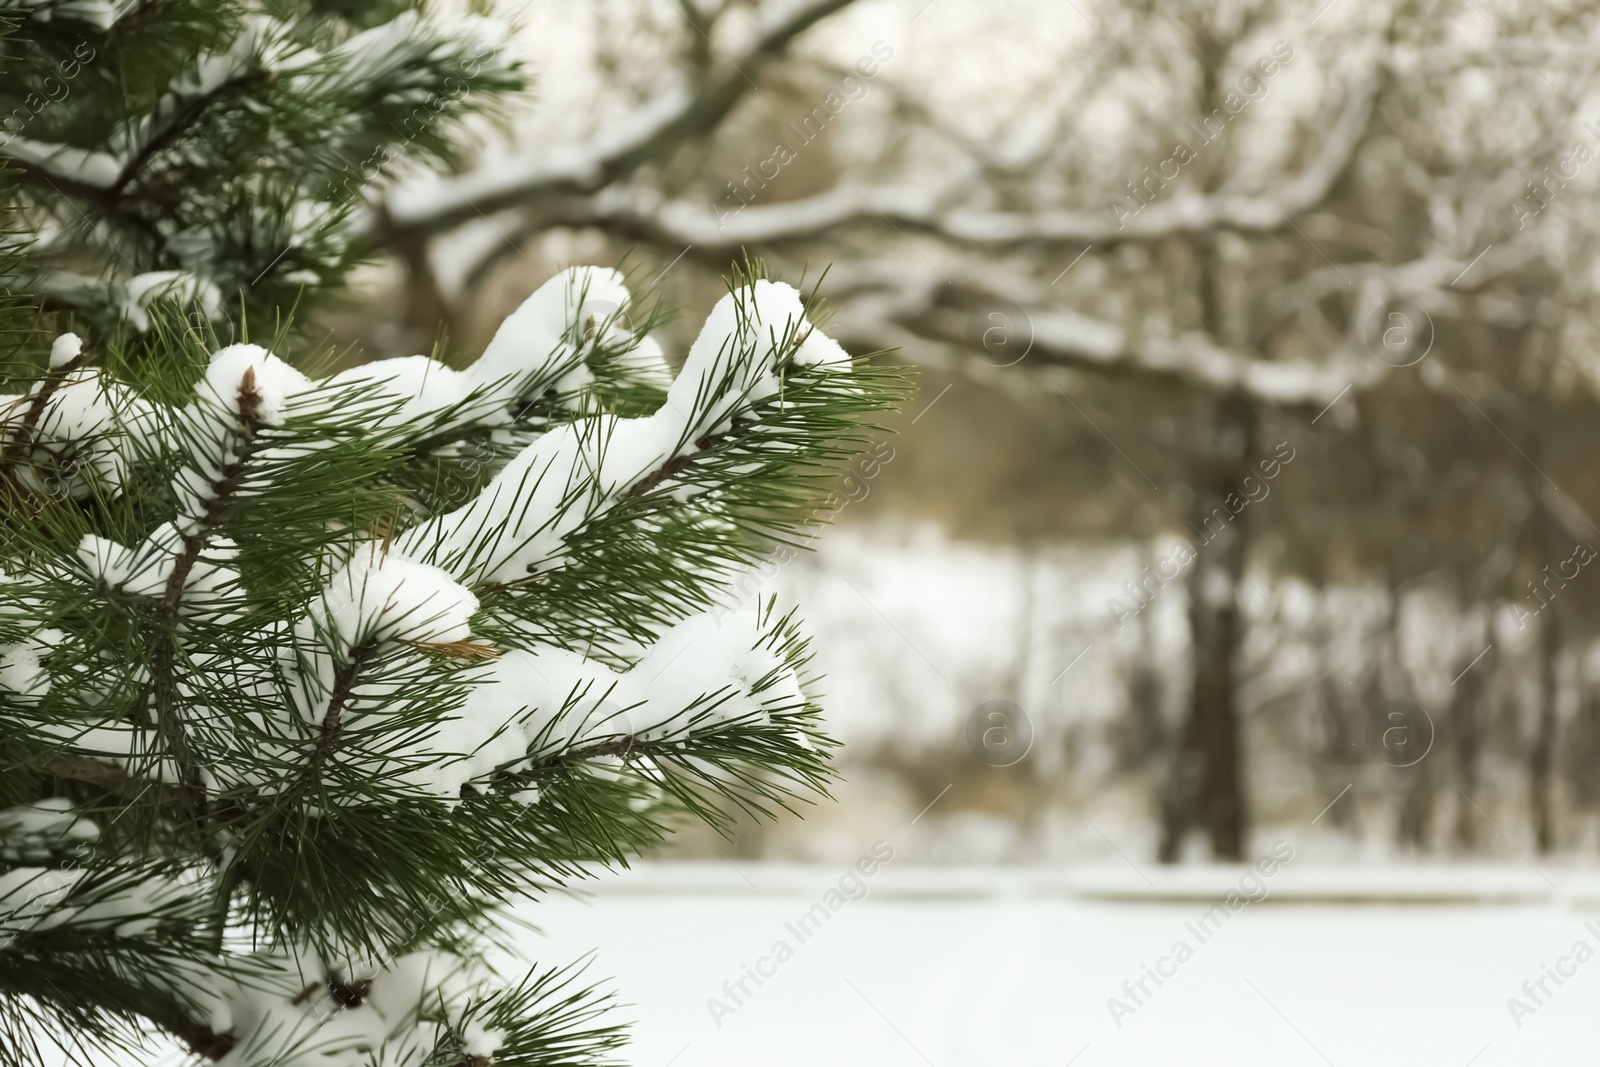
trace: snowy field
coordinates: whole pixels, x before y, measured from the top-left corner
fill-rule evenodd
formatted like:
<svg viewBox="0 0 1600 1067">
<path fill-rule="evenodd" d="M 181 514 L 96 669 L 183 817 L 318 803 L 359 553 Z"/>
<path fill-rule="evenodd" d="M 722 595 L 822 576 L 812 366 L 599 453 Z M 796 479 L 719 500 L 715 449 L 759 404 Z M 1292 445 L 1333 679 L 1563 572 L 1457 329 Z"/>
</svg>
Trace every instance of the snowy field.
<svg viewBox="0 0 1600 1067">
<path fill-rule="evenodd" d="M 547 933 L 526 943 L 545 962 L 572 959 L 598 945 L 593 973 L 612 977 L 636 1024 L 629 1060 L 638 1067 L 817 1067 L 987 1067 L 991 1065 L 1186 1067 L 1263 1062 L 1281 1067 L 1566 1065 L 1595 1062 L 1594 1003 L 1600 992 L 1600 903 L 1594 878 L 1521 868 L 1283 869 L 1269 880 L 1266 898 L 1204 924 L 1199 918 L 1240 884 L 1242 867 L 1146 871 L 1154 884 L 1109 868 L 1075 875 L 883 868 L 865 882 L 867 893 L 801 930 L 793 924 L 839 884 L 839 869 L 716 864 L 649 865 L 599 883 L 585 899 L 550 899 L 524 913 Z M 728 990 L 757 965 L 769 974 L 736 1005 Z M 1134 1009 L 1113 1020 L 1107 1001 L 1114 995 Z M 1506 1002 L 1513 996 L 1532 1008 L 1514 1020 Z M 1146 977 L 1148 967 L 1167 972 L 1160 986 Z M 733 1009 L 713 1019 L 712 997 Z M 1173 954 L 1180 940 L 1193 951 L 1180 962 Z M 778 941 L 793 951 L 778 962 Z"/>
</svg>

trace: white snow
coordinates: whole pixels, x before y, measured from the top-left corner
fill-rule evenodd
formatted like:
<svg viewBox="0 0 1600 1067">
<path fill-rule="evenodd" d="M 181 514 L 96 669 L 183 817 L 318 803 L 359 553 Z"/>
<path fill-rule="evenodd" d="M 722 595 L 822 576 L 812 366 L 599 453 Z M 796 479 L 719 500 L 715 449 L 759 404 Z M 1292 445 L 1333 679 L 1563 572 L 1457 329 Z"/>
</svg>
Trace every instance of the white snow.
<svg viewBox="0 0 1600 1067">
<path fill-rule="evenodd" d="M 36 141 L 28 138 L 11 136 L 0 142 L 0 152 L 38 167 L 54 177 L 98 188 L 109 188 L 116 180 L 125 161 L 104 151 L 92 151 L 68 145 Z"/>
<path fill-rule="evenodd" d="M 449 1027 L 458 1028 L 473 1048 L 497 1049 L 504 1037 L 466 1017 L 471 1001 L 486 989 L 485 975 L 462 960 L 436 951 L 419 951 L 385 961 L 325 961 L 308 949 L 259 954 L 238 962 L 233 980 L 225 980 L 220 1023 L 238 1039 L 232 1050 L 218 1061 L 218 1067 L 249 1067 L 264 1062 L 325 1067 L 422 1067 Z M 330 979 L 351 986 L 365 981 L 369 987 L 358 1005 L 342 1004 L 329 990 Z"/>
<path fill-rule="evenodd" d="M 39 0 L 16 5 L 28 8 L 33 17 L 45 22 L 55 18 L 71 19 L 88 23 L 103 32 L 112 28 L 124 15 L 138 6 L 143 0 Z"/>
<path fill-rule="evenodd" d="M 661 345 L 653 336 L 647 335 L 635 338 L 615 325 L 605 339 L 607 343 L 624 349 L 614 362 L 634 381 L 664 390 L 670 387 L 673 375 Z"/>
<path fill-rule="evenodd" d="M 491 1058 L 497 1053 L 504 1043 L 506 1036 L 505 1031 L 483 1027 L 477 1020 L 469 1020 L 462 1026 L 462 1051 L 470 1057 Z"/>
<path fill-rule="evenodd" d="M 731 419 L 778 392 L 778 360 L 793 353 L 800 338 L 811 342 L 811 359 L 828 359 L 827 346 L 806 319 L 798 291 L 786 284 L 760 280 L 721 298 L 710 313 L 669 393 L 666 407 L 692 418 L 690 439 L 725 429 Z"/>
<path fill-rule="evenodd" d="M 0 690 L 19 696 L 34 698 L 41 697 L 48 693 L 50 682 L 48 674 L 41 665 L 38 651 L 29 645 L 8 644 L 0 646 Z"/>
<path fill-rule="evenodd" d="M 127 547 L 97 535 L 84 535 L 77 548 L 78 561 L 87 579 L 128 595 L 156 598 L 163 596 L 177 560 L 184 549 L 182 533 L 171 523 L 163 523 L 138 545 Z M 217 622 L 237 614 L 239 573 L 229 566 L 237 547 L 227 538 L 216 538 L 204 546 L 185 578 L 179 608 L 184 615 L 210 614 Z"/>
<path fill-rule="evenodd" d="M 151 431 L 153 407 L 131 391 L 88 368 L 67 374 L 50 392 L 40 416 L 29 434 L 30 463 L 22 465 L 22 475 L 42 491 L 48 491 L 34 465 L 64 478 L 69 492 L 76 497 L 87 495 L 90 481 L 112 490 L 121 488 L 135 451 L 137 439 Z M 21 421 L 46 382 L 40 382 L 28 394 L 17 398 L 0 411 L 0 441 L 10 440 L 21 431 Z"/>
<path fill-rule="evenodd" d="M 631 668 L 620 673 L 569 650 L 547 647 L 508 652 L 485 671 L 485 681 L 474 689 L 464 711 L 465 717 L 518 722 L 530 751 L 548 752 L 606 739 L 632 737 L 642 740 L 676 739 L 739 718 L 764 723 L 772 711 L 796 712 L 806 702 L 796 676 L 765 644 L 766 636 L 753 609 L 722 620 L 710 613 L 690 617 L 664 633 Z"/>
<path fill-rule="evenodd" d="M 15 642 L 0 642 L 0 692 L 8 693 L 14 702 L 33 702 L 46 695 L 51 688 L 51 679 L 40 658 L 61 643 L 65 635 L 58 629 L 41 626 L 39 616 L 45 601 L 36 593 L 30 592 L 25 580 L 0 572 L 0 620 L 22 639 Z"/>
<path fill-rule="evenodd" d="M 680 120 L 697 98 L 685 81 L 656 92 L 633 113 L 605 126 L 603 135 L 589 143 L 541 144 L 529 150 L 492 155 L 470 173 L 453 177 L 422 173 L 390 192 L 389 212 L 401 226 L 421 222 L 466 201 L 481 201 L 509 191 L 562 182 L 585 183 L 598 179 L 605 161 L 645 143 L 665 127 Z"/>
<path fill-rule="evenodd" d="M 357 387 L 365 387 L 381 403 L 397 405 L 392 416 L 385 420 L 374 418 L 373 422 L 421 423 L 449 410 L 463 408 L 477 384 L 473 378 L 422 355 L 373 361 L 341 372 L 321 384 L 324 390 L 332 394 Z"/>
<path fill-rule="evenodd" d="M 89 578 L 110 588 L 134 595 L 152 597 L 160 596 L 172 571 L 173 560 L 168 547 L 148 540 L 135 547 L 124 546 L 98 535 L 88 534 L 83 537 L 78 548 L 78 558 Z"/>
<path fill-rule="evenodd" d="M 395 76 L 416 63 L 419 54 L 429 52 L 437 63 L 448 64 L 454 56 L 477 60 L 481 65 L 486 58 L 492 65 L 504 66 L 508 60 L 500 56 L 498 47 L 507 39 L 511 28 L 501 20 L 467 13 L 457 14 L 445 21 L 430 19 L 408 10 L 343 42 L 328 54 L 326 67 L 349 84 L 393 83 Z M 427 99 L 427 95 L 414 93 L 418 104 Z M 413 88 L 406 86 L 397 94 L 402 98 Z"/>
<path fill-rule="evenodd" d="M 72 851 L 78 845 L 96 840 L 99 834 L 99 827 L 91 820 L 73 811 L 70 799 L 56 797 L 0 810 L 0 858 L 12 863 L 36 863 L 48 860 L 53 853 Z"/>
<path fill-rule="evenodd" d="M 480 358 L 469 368 L 474 378 L 485 385 L 498 382 L 506 383 L 509 395 L 516 395 L 527 381 L 535 381 L 574 359 L 585 342 L 584 331 L 591 316 L 607 322 L 627 308 L 631 298 L 622 275 L 615 270 L 593 267 L 575 267 L 564 270 L 539 287 L 501 325 Z"/>
<path fill-rule="evenodd" d="M 419 32 L 423 21 L 417 11 L 404 11 L 395 17 L 353 36 L 332 50 L 328 57 L 330 68 L 335 68 L 353 84 L 368 83 L 390 76 L 430 35 Z"/>
<path fill-rule="evenodd" d="M 294 640 L 284 652 L 285 667 L 296 681 L 294 693 L 301 716 L 313 726 L 324 722 L 337 675 L 360 645 L 404 641 L 430 645 L 464 641 L 470 636 L 469 618 L 479 605 L 476 598 L 441 571 L 374 544 L 359 552 L 334 575 L 294 628 Z M 391 682 L 374 689 L 375 678 L 361 687 L 364 696 L 397 696 L 401 687 Z"/>
<path fill-rule="evenodd" d="M 29 635 L 26 641 L 18 643 L 0 644 L 0 690 L 28 700 L 36 700 L 46 695 L 51 688 L 51 679 L 40 658 L 65 638 L 61 631 L 53 628 L 42 628 Z"/>
<path fill-rule="evenodd" d="M 1600 974 L 1593 959 L 1547 990 L 1535 1013 L 1513 1020 L 1506 1001 L 1538 981 L 1581 940 L 1596 946 L 1594 898 L 1577 892 L 1583 879 L 1551 869 L 1556 891 L 1527 868 L 1451 867 L 1368 870 L 1358 887 L 1341 871 L 1302 869 L 1296 896 L 1285 892 L 1241 910 L 1202 945 L 1185 929 L 1242 875 L 1240 868 L 1145 868 L 1159 892 L 1127 868 L 915 868 L 895 858 L 869 878 L 848 882 L 840 904 L 801 941 L 794 925 L 839 886 L 854 864 L 645 863 L 587 884 L 582 891 L 519 904 L 515 917 L 539 928 L 518 933 L 514 957 L 492 959 L 510 974 L 596 954 L 588 974 L 626 1003 L 613 1017 L 632 1024 L 626 1062 L 683 1067 L 815 1067 L 991 1067 L 996 1064 L 1051 1064 L 1061 1067 L 1230 1067 L 1243 1061 L 1295 1067 L 1413 1067 L 1418 1064 L 1494 1067 L 1588 1063 Z M 328 973 L 307 953 L 224 1000 L 245 1035 L 265 1032 L 267 1017 L 306 1027 L 335 1003 L 313 992 L 309 1012 L 287 1002 Z M 1152 969 L 1180 938 L 1189 938 L 1196 953 L 1115 1025 L 1106 1002 Z M 386 1028 L 385 1019 L 345 1024 L 366 1043 Z M 1078 884 L 1144 887 L 1145 894 L 1086 894 Z M 406 973 L 391 1003 L 408 1004 L 418 981 Z M 366 963 L 333 967 L 346 981 L 375 971 Z M 728 987 L 739 997 L 735 1012 L 712 1019 L 710 999 L 733 1005 Z M 186 1063 L 184 1051 L 168 1045 L 161 1067 Z M 1443 897 L 1411 892 L 1418 881 L 1449 889 Z M 773 948 L 787 941 L 793 955 L 775 966 Z M 334 1052 L 318 1067 L 348 1067 Z"/>
<path fill-rule="evenodd" d="M 82 353 L 82 340 L 77 334 L 68 332 L 59 336 L 53 341 L 49 357 L 49 367 L 53 370 L 61 368 L 75 359 Z"/>
<path fill-rule="evenodd" d="M 631 714 L 636 732 L 643 737 L 668 735 L 743 718 L 765 719 L 769 709 L 795 711 L 806 703 L 797 678 L 778 656 L 762 644 L 764 636 L 753 608 L 724 618 L 711 613 L 692 616 L 664 633 L 627 674 L 623 692 L 644 702 Z"/>
<path fill-rule="evenodd" d="M 188 454 L 185 466 L 175 475 L 173 485 L 178 501 L 174 522 L 164 525 L 176 532 L 168 537 L 151 536 L 150 541 L 176 556 L 178 538 L 206 534 L 207 517 L 226 468 L 238 462 L 245 447 L 260 426 L 282 426 L 290 403 L 315 388 L 310 380 L 276 356 L 255 344 L 234 344 L 214 353 L 205 373 L 196 386 L 196 398 L 179 413 L 184 425 L 181 442 Z"/>
<path fill-rule="evenodd" d="M 157 875 L 131 884 L 115 884 L 85 893 L 80 901 L 66 907 L 55 907 L 38 922 L 37 928 L 47 929 L 63 925 L 109 928 L 117 937 L 140 937 L 149 935 L 155 930 L 161 915 L 187 912 L 192 919 L 199 897 L 200 885 L 191 877 Z"/>
<path fill-rule="evenodd" d="M 140 937 L 153 931 L 158 914 L 181 919 L 200 900 L 193 878 L 159 875 L 131 882 L 120 880 L 84 890 L 67 900 L 88 872 L 88 868 L 58 869 L 23 866 L 0 874 L 0 947 L 10 942 L 15 935 L 29 930 L 48 930 L 66 926 L 106 930 L 119 937 Z"/>
<path fill-rule="evenodd" d="M 294 629 L 294 638 L 283 654 L 283 666 L 291 681 L 291 694 L 300 720 L 314 728 L 326 721 L 338 672 L 348 665 L 356 647 L 367 644 L 447 645 L 471 639 L 470 619 L 478 607 L 477 597 L 440 570 L 375 545 L 360 552 L 334 576 Z M 437 722 L 407 722 L 399 739 L 391 723 L 396 701 L 403 701 L 409 689 L 438 673 L 434 662 L 421 647 L 407 655 L 383 658 L 381 667 L 368 666 L 358 675 L 341 717 L 340 743 L 330 757 L 334 761 L 384 775 L 392 786 L 412 788 L 420 795 L 458 802 L 462 786 L 522 757 L 527 747 L 508 710 L 470 701 L 460 709 L 441 709 Z M 232 784 L 240 770 L 228 765 L 214 769 L 214 776 Z"/>
<path fill-rule="evenodd" d="M 465 582 L 510 582 L 560 561 L 564 538 L 611 502 L 612 497 L 667 460 L 680 440 L 670 420 L 654 416 L 644 419 L 622 419 L 608 415 L 555 427 L 513 458 L 469 504 L 404 532 L 396 542 L 401 551 L 438 564 Z"/>
<path fill-rule="evenodd" d="M 198 303 L 205 314 L 211 318 L 220 317 L 222 310 L 222 296 L 214 283 L 189 271 L 168 270 L 142 273 L 131 278 L 124 284 L 121 305 L 122 312 L 134 329 L 143 332 L 150 328 L 148 309 L 157 300 L 171 299 L 187 303 Z"/>
<path fill-rule="evenodd" d="M 567 960 L 595 951 L 594 973 L 608 977 L 636 1020 L 629 1062 L 694 1067 L 809 1067 L 821 1063 L 850 1067 L 990 1067 L 997 1064 L 1072 1064 L 1076 1067 L 1227 1067 L 1248 1061 L 1291 1067 L 1410 1067 L 1419 1063 L 1490 1067 L 1589 1062 L 1600 964 L 1584 964 L 1518 1027 L 1506 1004 L 1581 940 L 1600 945 L 1587 923 L 1600 918 L 1527 869 L 1442 868 L 1429 880 L 1454 889 L 1446 899 L 1399 895 L 1411 881 L 1395 870 L 1371 870 L 1358 893 L 1344 880 L 1315 891 L 1329 871 L 1305 870 L 1302 893 L 1248 906 L 1202 944 L 1185 929 L 1242 876 L 1240 868 L 1143 869 L 1163 892 L 1095 897 L 1074 889 L 1071 877 L 1148 888 L 1126 865 L 1100 870 L 884 867 L 803 942 L 792 931 L 852 864 L 798 867 L 715 860 L 697 864 L 647 863 L 601 880 L 580 896 L 546 898 L 517 910 L 541 929 L 518 944 L 522 959 Z M 1116 1026 L 1106 1002 L 1168 954 L 1177 939 L 1188 939 L 1196 952 Z M 1516 883 L 1527 896 L 1513 904 L 1473 895 L 1473 887 Z M 711 997 L 733 1006 L 726 982 L 740 1001 L 732 1014 L 712 1019 Z M 794 957 L 774 966 L 773 948 L 781 939 Z M 893 845 L 904 826 L 885 826 L 883 838 Z M 1174 874 L 1182 896 L 1162 896 Z"/>
<path fill-rule="evenodd" d="M 380 360 L 346 370 L 321 383 L 327 403 L 337 406 L 342 402 L 341 391 L 364 386 L 380 403 L 398 406 L 393 416 L 383 421 L 427 427 L 430 431 L 475 423 L 494 427 L 509 421 L 508 404 L 529 392 L 552 388 L 562 394 L 575 393 L 594 378 L 584 359 L 600 343 L 617 352 L 616 362 L 645 381 L 664 383 L 670 379 L 658 344 L 648 338 L 636 338 L 621 326 L 631 297 L 619 271 L 593 267 L 571 267 L 536 289 L 502 324 L 480 358 L 462 372 L 421 355 Z"/>
<path fill-rule="evenodd" d="M 264 425 L 281 426 L 285 417 L 285 409 L 292 398 L 313 388 L 313 383 L 301 373 L 260 346 L 252 344 L 234 344 L 221 349 L 212 356 L 205 375 L 197 387 L 197 405 L 219 409 L 232 417 L 236 426 L 244 399 L 247 381 L 258 421 Z"/>
<path fill-rule="evenodd" d="M 65 870 L 26 866 L 18 866 L 0 874 L 0 950 L 9 944 L 16 935 L 40 926 L 84 874 L 83 869 Z"/>
<path fill-rule="evenodd" d="M 323 1067 L 422 1067 L 449 1029 L 458 1032 L 464 1052 L 489 1057 L 504 1044 L 505 1032 L 484 1026 L 475 1016 L 478 1002 L 495 987 L 486 969 L 441 951 L 423 950 L 385 959 L 324 958 L 307 948 L 281 949 L 221 956 L 199 965 L 174 962 L 159 982 L 200 1024 L 237 1039 L 231 1051 L 217 1062 L 224 1067 L 250 1067 L 263 1062 Z M 151 936 L 156 916 L 197 919 L 206 900 L 203 886 L 191 878 L 155 877 L 137 883 L 83 893 L 71 904 L 64 903 L 86 872 L 20 866 L 0 875 L 0 948 L 24 931 L 68 925 L 111 930 L 118 938 Z M 333 995 L 329 982 L 366 988 L 359 1004 L 344 1003 Z"/>
<path fill-rule="evenodd" d="M 330 649 L 341 653 L 368 641 L 444 644 L 463 641 L 470 637 L 469 619 L 479 606 L 477 598 L 440 569 L 408 559 L 402 554 L 373 546 L 360 552 L 330 580 L 301 626 L 302 637 L 324 641 Z"/>
<path fill-rule="evenodd" d="M 734 419 L 749 417 L 756 405 L 779 392 L 778 364 L 803 350 L 808 365 L 836 369 L 849 366 L 847 353 L 808 324 L 798 292 L 788 285 L 762 280 L 723 297 L 714 307 L 663 404 L 652 416 L 630 419 L 601 415 L 557 426 L 512 459 L 471 503 L 405 532 L 397 544 L 409 554 L 441 566 L 464 582 L 510 582 L 563 562 L 565 538 L 612 505 L 619 496 L 676 457 L 686 454 L 703 435 L 729 431 Z M 574 298 L 608 309 L 627 299 L 619 274 L 599 271 L 546 284 L 504 323 L 480 362 L 482 375 L 511 374 L 530 350 L 537 353 L 576 343 L 562 334 Z"/>
<path fill-rule="evenodd" d="M 517 723 L 523 737 L 523 750 L 536 743 L 549 748 L 567 747 L 596 732 L 606 736 L 627 734 L 629 728 L 621 704 L 613 697 L 620 680 L 616 672 L 575 652 L 553 647 L 509 650 L 485 670 L 484 680 L 471 691 L 462 715 Z M 571 704 L 573 711 L 565 722 L 561 713 Z"/>
</svg>

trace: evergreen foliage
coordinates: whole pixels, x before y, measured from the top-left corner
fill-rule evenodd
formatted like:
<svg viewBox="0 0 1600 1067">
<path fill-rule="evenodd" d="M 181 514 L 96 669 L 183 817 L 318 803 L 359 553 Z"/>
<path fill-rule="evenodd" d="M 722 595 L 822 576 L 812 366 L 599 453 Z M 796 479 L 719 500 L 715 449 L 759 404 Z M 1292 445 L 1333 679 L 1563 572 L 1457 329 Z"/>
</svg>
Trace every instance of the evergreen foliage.
<svg viewBox="0 0 1600 1067">
<path fill-rule="evenodd" d="M 606 1001 L 571 965 L 504 977 L 486 965 L 508 902 L 630 860 L 689 817 L 721 826 L 737 811 L 766 816 L 824 790 L 831 772 L 799 626 L 769 604 L 718 611 L 731 579 L 781 541 L 802 542 L 836 471 L 905 389 L 897 373 L 852 359 L 810 322 L 798 292 L 742 265 L 674 376 L 617 271 L 572 268 L 537 290 L 465 370 L 419 355 L 320 376 L 300 322 L 358 259 L 362 184 L 394 166 L 450 163 L 461 118 L 522 87 L 522 74 L 492 48 L 505 34 L 484 18 L 443 18 L 412 7 L 182 0 L 0 0 L 3 17 L 0 371 L 0 1066 L 38 1063 L 47 1038 L 86 1062 L 135 1062 L 155 1030 L 224 1065 L 574 1065 L 606 1061 L 623 1041 Z"/>
</svg>

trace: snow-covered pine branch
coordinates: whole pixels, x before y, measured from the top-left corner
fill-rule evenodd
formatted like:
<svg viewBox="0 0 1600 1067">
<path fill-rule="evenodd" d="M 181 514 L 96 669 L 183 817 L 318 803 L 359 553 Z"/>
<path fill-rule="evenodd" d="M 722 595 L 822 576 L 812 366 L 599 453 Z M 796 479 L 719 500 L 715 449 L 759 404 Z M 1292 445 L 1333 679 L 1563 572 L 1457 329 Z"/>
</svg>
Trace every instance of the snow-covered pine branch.
<svg viewBox="0 0 1600 1067">
<path fill-rule="evenodd" d="M 194 935 L 204 924 L 211 889 L 198 873 L 152 867 L 100 874 L 81 868 L 16 867 L 0 875 L 0 951 L 66 987 L 87 979 L 102 983 L 102 998 L 158 1024 L 197 1053 L 229 1067 L 264 1067 L 289 1063 L 358 1064 L 490 1063 L 498 1055 L 517 1063 L 516 1052 L 557 1035 L 593 1038 L 603 1046 L 614 1042 L 614 1028 L 591 1026 L 605 999 L 574 985 L 575 971 L 560 968 L 536 972 L 518 986 L 507 987 L 473 956 L 432 947 L 378 955 L 294 945 L 263 949 L 219 948 Z M 35 1027 L 4 1050 L 7 1064 L 34 1040 L 53 1030 L 64 1046 L 83 1039 L 40 1004 L 8 1017 L 0 1026 L 22 1022 Z M 131 1060 L 139 1054 L 137 1031 L 125 1028 L 103 1034 Z M 0 810 L 0 831 L 37 812 L 36 808 Z"/>
<path fill-rule="evenodd" d="M 505 30 L 480 18 L 441 18 L 412 3 L 360 11 L 184 0 L 60 0 L 25 5 L 13 21 L 27 48 L 6 53 L 0 180 L 0 339 L 9 344 L 0 409 L 0 750 L 0 1067 L 35 1067 L 40 1040 L 140 1063 L 151 1029 L 225 1067 L 463 1067 L 608 1061 L 623 1032 L 603 1015 L 608 1001 L 569 966 L 509 981 L 483 966 L 501 906 L 641 854 L 688 815 L 722 827 L 738 812 L 770 814 L 822 789 L 832 774 L 797 622 L 770 605 L 712 614 L 730 579 L 779 539 L 805 540 L 827 481 L 904 389 L 898 373 L 851 359 L 811 323 L 799 293 L 742 268 L 676 375 L 619 272 L 576 267 L 532 293 L 470 366 L 420 354 L 319 373 L 294 350 L 306 309 L 363 251 L 345 220 L 372 189 L 417 163 L 456 162 L 458 118 L 491 109 L 522 77 L 498 49 Z M 757 29 L 772 52 L 845 0 L 809 0 Z M 696 111 L 635 146 L 630 167 L 703 121 Z M 714 110 L 731 108 L 739 83 L 719 76 Z"/>
<path fill-rule="evenodd" d="M 94 369 L 80 368 L 82 340 L 70 332 L 56 338 L 51 349 L 47 373 L 21 395 L 0 400 L 0 465 L 11 465 L 33 491 L 82 498 L 95 492 L 119 492 L 135 449 L 134 438 L 148 430 L 152 412 L 149 404 L 119 383 L 109 380 Z"/>
<path fill-rule="evenodd" d="M 294 1049 L 419 1065 L 441 1043 L 486 1057 L 540 1019 L 475 1024 L 469 1014 L 429 1004 L 400 950 L 431 952 L 513 895 L 582 875 L 586 862 L 619 860 L 657 840 L 676 813 L 722 822 L 734 808 L 765 814 L 823 786 L 832 772 L 804 678 L 808 654 L 793 618 L 765 606 L 728 615 L 706 611 L 739 567 L 778 537 L 801 537 L 828 465 L 854 448 L 898 390 L 898 377 L 853 360 L 810 321 L 798 291 L 740 272 L 673 377 L 655 339 L 630 324 L 631 295 L 617 272 L 576 267 L 547 283 L 510 316 L 477 362 L 459 371 L 422 355 L 378 362 L 315 380 L 256 343 L 175 352 L 165 385 L 148 394 L 99 365 L 100 353 L 64 339 L 43 382 L 88 374 L 122 399 L 77 422 L 27 413 L 53 411 L 41 385 L 6 410 L 13 502 L 35 518 L 0 563 L 0 715 L 22 766 L 78 802 L 21 820 L 84 827 L 93 858 L 149 855 L 151 825 L 177 844 L 201 911 L 194 938 L 176 943 L 183 983 L 140 973 L 135 1000 L 106 1010 L 146 1016 L 221 1063 L 260 1067 Z M 36 489 L 65 477 L 39 442 L 83 452 L 131 411 L 140 419 L 114 471 L 94 481 L 93 507 Z M 42 937 L 83 876 L 46 866 L 26 877 Z M 452 508 L 412 472 L 436 463 L 473 468 L 477 496 Z M 347 989 L 337 1009 L 314 1018 L 296 994 L 325 987 Z M 266 954 L 231 955 L 225 939 L 244 928 L 278 946 Z M 360 991 L 348 983 L 350 955 L 385 960 Z M 145 961 L 141 945 L 116 942 L 95 950 Z M 485 985 L 482 1004 L 514 996 Z"/>
<path fill-rule="evenodd" d="M 419 163 L 455 161 L 460 117 L 495 110 L 497 100 L 525 84 L 516 63 L 500 52 L 508 27 L 484 17 L 443 18 L 418 8 L 352 22 L 255 0 L 241 5 L 204 5 L 191 0 L 24 4 L 19 34 L 29 48 L 28 61 L 0 86 L 0 112 L 8 115 L 0 156 L 16 167 L 43 240 L 36 249 L 49 298 L 108 328 L 120 319 L 142 332 L 151 328 L 149 304 L 163 294 L 192 301 L 213 321 L 242 304 L 261 316 L 338 281 L 359 256 L 345 219 L 375 187 Z M 73 277 L 84 257 L 104 262 L 111 279 Z"/>
<path fill-rule="evenodd" d="M 756 419 L 759 407 L 779 395 L 784 377 L 793 369 L 837 370 L 849 362 L 846 352 L 808 324 L 797 292 L 784 284 L 757 280 L 748 289 L 725 295 L 713 311 L 660 409 L 650 416 L 629 419 L 603 415 L 577 419 L 557 427 L 512 460 L 471 505 L 432 520 L 400 537 L 399 547 L 466 579 L 504 584 L 561 564 L 566 539 L 576 530 L 652 480 L 669 479 L 716 439 L 730 435 L 739 421 Z"/>
</svg>

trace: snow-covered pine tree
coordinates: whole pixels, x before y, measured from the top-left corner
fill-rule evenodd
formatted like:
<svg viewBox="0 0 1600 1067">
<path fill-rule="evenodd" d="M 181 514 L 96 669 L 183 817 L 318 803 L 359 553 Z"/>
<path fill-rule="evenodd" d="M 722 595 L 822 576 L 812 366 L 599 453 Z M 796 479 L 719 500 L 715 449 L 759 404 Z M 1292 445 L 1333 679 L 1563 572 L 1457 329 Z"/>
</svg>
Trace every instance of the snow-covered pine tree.
<svg viewBox="0 0 1600 1067">
<path fill-rule="evenodd" d="M 406 0 L 349 3 L 331 0 L 0 0 L 0 17 L 20 23 L 5 57 L 0 89 L 0 155 L 9 160 L 36 220 L 39 277 L 51 301 L 105 326 L 119 318 L 144 331 L 151 303 L 168 296 L 196 303 L 216 319 L 223 310 L 261 315 L 329 292 L 359 255 L 363 195 L 370 183 L 413 167 L 454 163 L 461 120 L 471 114 L 492 115 L 525 82 L 517 64 L 502 54 L 508 27 L 484 16 L 433 17 Z"/>
<path fill-rule="evenodd" d="M 796 623 L 767 604 L 715 610 L 730 578 L 780 541 L 801 541 L 836 470 L 903 390 L 895 372 L 852 360 L 809 321 L 797 291 L 740 267 L 674 376 L 616 271 L 570 269 L 535 291 L 464 370 L 425 355 L 378 361 L 330 375 L 302 371 L 288 312 L 327 292 L 357 254 L 342 218 L 360 205 L 331 179 L 383 144 L 448 159 L 447 114 L 516 84 L 515 70 L 481 53 L 489 27 L 394 7 L 358 25 L 345 8 L 185 0 L 48 0 L 14 9 L 0 97 L 7 112 L 0 254 L 0 520 L 0 1065 L 37 1064 L 52 1041 L 85 1062 L 138 1063 L 154 1031 L 225 1067 L 575 1065 L 608 1060 L 623 1032 L 570 960 L 507 976 L 488 965 L 506 903 L 633 858 L 690 817 L 721 826 L 740 811 L 766 815 L 822 790 L 831 772 Z M 389 127 L 419 107 L 432 119 L 416 137 Z"/>
</svg>

